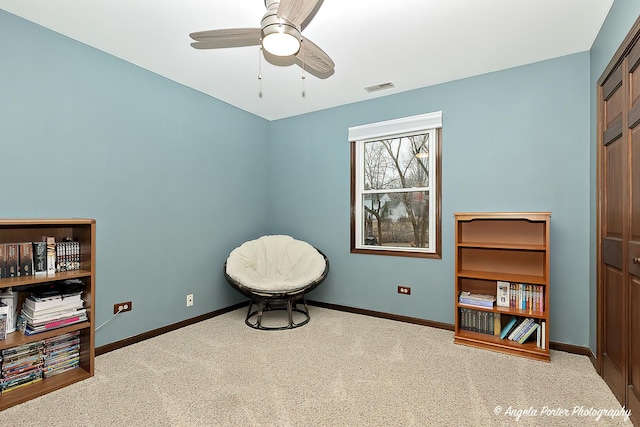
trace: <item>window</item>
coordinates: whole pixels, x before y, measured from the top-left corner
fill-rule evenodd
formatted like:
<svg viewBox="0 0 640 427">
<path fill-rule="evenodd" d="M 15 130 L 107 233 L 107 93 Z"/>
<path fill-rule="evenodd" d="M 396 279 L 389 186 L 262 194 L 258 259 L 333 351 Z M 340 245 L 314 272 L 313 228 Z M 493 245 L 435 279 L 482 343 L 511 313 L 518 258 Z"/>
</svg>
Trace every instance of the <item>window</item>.
<svg viewBox="0 0 640 427">
<path fill-rule="evenodd" d="M 440 160 L 442 112 L 427 114 L 349 128 L 349 139 L 351 146 L 351 252 L 360 253 L 437 258 L 441 258 L 441 211 Z"/>
</svg>

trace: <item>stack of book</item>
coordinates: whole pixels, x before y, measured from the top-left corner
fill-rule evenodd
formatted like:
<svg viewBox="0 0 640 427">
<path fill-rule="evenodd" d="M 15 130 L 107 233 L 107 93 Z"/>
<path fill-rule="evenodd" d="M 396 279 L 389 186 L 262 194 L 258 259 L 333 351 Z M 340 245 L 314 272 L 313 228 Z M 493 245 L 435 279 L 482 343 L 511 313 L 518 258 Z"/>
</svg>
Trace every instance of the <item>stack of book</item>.
<svg viewBox="0 0 640 427">
<path fill-rule="evenodd" d="M 462 292 L 459 296 L 459 304 L 476 307 L 493 308 L 496 299 L 495 295 L 476 294 L 468 292 Z"/>
<path fill-rule="evenodd" d="M 26 335 L 31 335 L 62 327 L 81 322 L 87 321 L 86 309 L 82 297 L 82 291 L 77 291 L 52 295 L 46 295 L 34 293 L 25 299 L 18 321 L 17 329 Z"/>
<path fill-rule="evenodd" d="M 25 385 L 40 381 L 43 377 L 44 351 L 44 346 L 43 341 L 39 341 L 20 346 L 2 350 L 1 354 L 2 362 L 2 366 L 0 372 L 0 393 L 4 393 L 15 389 Z"/>
<path fill-rule="evenodd" d="M 44 378 L 48 378 L 75 368 L 79 366 L 79 352 L 80 346 L 79 331 L 75 331 L 44 340 L 44 353 L 45 357 L 44 370 Z"/>
</svg>

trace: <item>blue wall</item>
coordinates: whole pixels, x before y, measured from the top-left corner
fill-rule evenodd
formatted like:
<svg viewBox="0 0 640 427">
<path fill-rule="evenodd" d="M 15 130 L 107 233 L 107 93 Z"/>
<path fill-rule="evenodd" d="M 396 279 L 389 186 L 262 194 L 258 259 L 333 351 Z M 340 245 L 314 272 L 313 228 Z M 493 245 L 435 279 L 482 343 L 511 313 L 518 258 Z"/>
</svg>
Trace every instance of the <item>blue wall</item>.
<svg viewBox="0 0 640 427">
<path fill-rule="evenodd" d="M 595 81 L 640 11 L 640 4 L 632 0 L 616 0 L 592 51 L 286 119 L 269 122 L 0 10 L 0 115 L 1 171 L 39 190 L 30 195 L 17 186 L 5 186 L 1 217 L 88 217 L 97 218 L 97 323 L 109 318 L 114 303 L 132 299 L 135 310 L 114 320 L 95 334 L 99 346 L 234 304 L 243 299 L 224 282 L 221 266 L 230 248 L 266 232 L 291 234 L 318 245 L 331 259 L 333 269 L 327 281 L 311 295 L 320 301 L 445 322 L 453 323 L 453 213 L 457 211 L 552 211 L 551 340 L 595 348 L 594 244 L 595 238 Z M 349 126 L 443 110 L 443 260 L 349 254 Z M 411 297 L 396 294 L 398 284 L 412 287 Z M 187 309 L 184 303 L 186 293 L 195 293 L 195 307 Z"/>
<path fill-rule="evenodd" d="M 597 104 L 596 93 L 597 82 L 614 55 L 640 14 L 640 3 L 636 0 L 615 0 L 613 5 L 590 51 L 590 134 L 590 210 L 592 214 L 590 221 L 590 242 L 595 242 L 589 246 L 591 250 L 590 257 L 591 261 L 590 276 L 590 338 L 589 345 L 593 353 L 596 354 L 597 302 L 596 247 L 597 235 L 596 230 L 597 216 L 596 212 L 597 204 L 596 188 L 597 184 L 596 127 L 597 122 L 596 109 Z"/>
<path fill-rule="evenodd" d="M 313 292 L 311 298 L 325 302 L 444 322 L 453 323 L 454 281 L 453 213 L 459 211 L 552 211 L 551 315 L 551 340 L 584 346 L 588 344 L 589 290 L 589 53 L 585 52 L 561 58 L 272 122 L 270 137 L 270 196 L 271 232 L 292 233 L 321 248 L 331 260 L 332 271 L 328 280 Z M 443 110 L 443 229 L 442 260 L 350 254 L 350 156 L 347 129 L 352 126 L 439 110 Z M 397 284 L 412 287 L 412 296 L 397 295 Z"/>
<path fill-rule="evenodd" d="M 243 300 L 224 280 L 221 267 L 230 250 L 244 240 L 259 236 L 268 228 L 267 189 L 268 164 L 263 161 L 267 156 L 269 122 L 0 10 L 0 143 L 2 147 L 0 159 L 3 187 L 2 217 L 89 217 L 97 219 L 97 260 L 96 319 L 99 324 L 111 316 L 114 303 L 133 301 L 133 312 L 119 316 L 95 334 L 99 346 L 221 308 Z M 194 293 L 195 307 L 186 308 L 186 293 Z"/>
</svg>

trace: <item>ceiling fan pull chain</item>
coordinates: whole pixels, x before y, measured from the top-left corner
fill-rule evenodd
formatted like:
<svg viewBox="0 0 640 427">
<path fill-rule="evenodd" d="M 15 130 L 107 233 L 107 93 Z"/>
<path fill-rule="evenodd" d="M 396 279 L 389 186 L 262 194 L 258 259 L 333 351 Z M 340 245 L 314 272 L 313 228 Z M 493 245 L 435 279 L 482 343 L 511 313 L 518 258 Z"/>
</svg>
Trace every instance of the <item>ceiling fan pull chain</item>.
<svg viewBox="0 0 640 427">
<path fill-rule="evenodd" d="M 261 63 L 262 52 L 262 48 L 260 45 L 258 52 L 258 71 L 259 91 L 259 97 L 262 98 L 262 82 Z"/>
<path fill-rule="evenodd" d="M 306 50 L 301 47 L 302 51 L 302 95 L 303 99 L 306 95 L 305 90 L 305 82 L 306 78 L 305 73 L 305 63 L 306 65 L 305 56 L 305 51 Z M 301 40 L 301 46 L 303 41 L 304 40 Z"/>
</svg>

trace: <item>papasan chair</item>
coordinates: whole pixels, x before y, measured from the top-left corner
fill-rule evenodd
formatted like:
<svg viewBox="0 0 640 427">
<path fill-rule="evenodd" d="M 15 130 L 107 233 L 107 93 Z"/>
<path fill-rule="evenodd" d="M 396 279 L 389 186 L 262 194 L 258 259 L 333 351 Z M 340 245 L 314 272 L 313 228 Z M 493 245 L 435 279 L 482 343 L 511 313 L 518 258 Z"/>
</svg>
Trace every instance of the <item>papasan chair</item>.
<svg viewBox="0 0 640 427">
<path fill-rule="evenodd" d="M 266 235 L 255 240 L 247 241 L 232 251 L 225 262 L 225 276 L 230 285 L 250 299 L 245 323 L 252 328 L 264 330 L 277 330 L 290 329 L 302 326 L 309 322 L 310 317 L 305 295 L 323 282 L 329 271 L 329 261 L 323 253 L 308 243 L 286 235 Z M 263 324 L 263 313 L 270 311 L 283 311 L 287 311 L 287 323 L 274 326 Z M 300 313 L 297 318 L 303 317 L 301 321 L 294 321 L 294 313 Z"/>
</svg>

